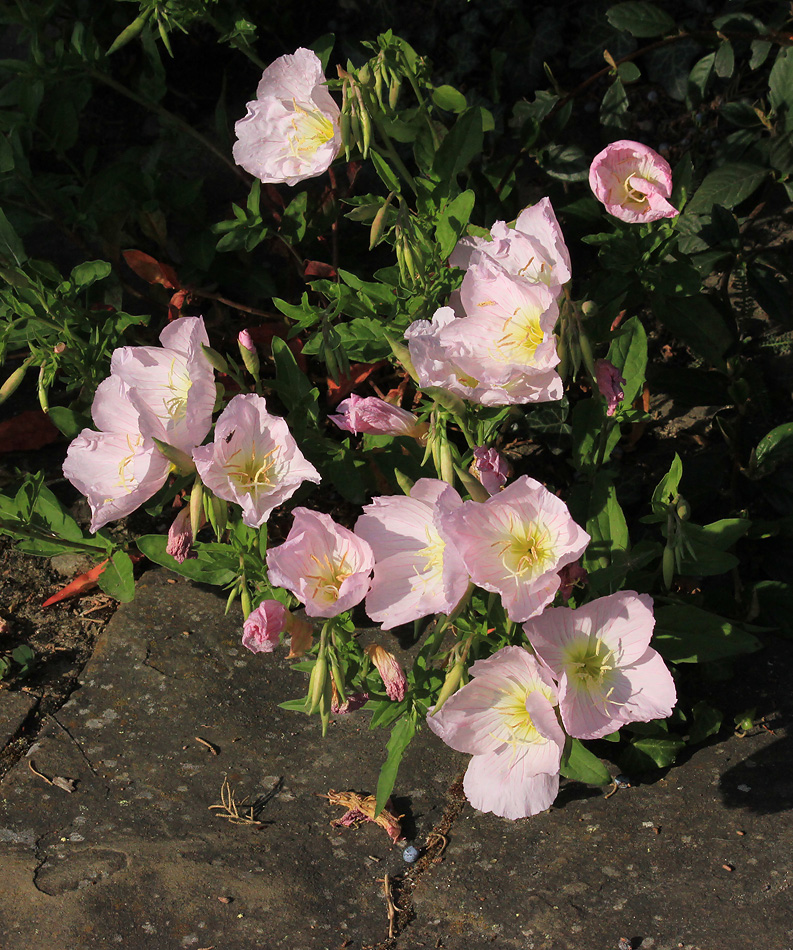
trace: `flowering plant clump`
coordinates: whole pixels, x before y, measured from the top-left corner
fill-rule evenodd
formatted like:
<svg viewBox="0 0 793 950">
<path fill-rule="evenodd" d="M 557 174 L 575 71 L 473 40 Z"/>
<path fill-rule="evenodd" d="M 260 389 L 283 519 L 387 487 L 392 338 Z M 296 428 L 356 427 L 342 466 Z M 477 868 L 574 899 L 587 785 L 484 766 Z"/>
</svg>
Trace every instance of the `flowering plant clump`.
<svg viewBox="0 0 793 950">
<path fill-rule="evenodd" d="M 285 649 L 306 689 L 285 707 L 318 717 L 325 733 L 332 716 L 359 715 L 391 731 L 371 814 L 380 815 L 394 787 L 404 750 L 421 727 L 471 758 L 463 785 L 472 806 L 514 820 L 551 807 L 563 779 L 606 785 L 612 777 L 601 755 L 629 773 L 668 767 L 682 749 L 717 733 L 725 713 L 701 698 L 681 667 L 750 653 L 793 605 L 787 579 L 761 577 L 735 553 L 785 534 L 789 488 L 777 469 L 790 455 L 791 433 L 783 424 L 756 441 L 768 397 L 752 359 L 746 288 L 784 325 L 790 311 L 772 251 L 748 246 L 755 218 L 790 186 L 791 55 L 783 35 L 752 16 L 752 33 L 731 31 L 733 11 L 685 31 L 652 2 L 611 6 L 601 32 L 633 50 L 618 62 L 604 46 L 592 76 L 525 97 L 495 72 L 489 90 L 435 83 L 431 62 L 390 30 L 340 61 L 331 36 L 261 64 L 248 20 L 237 18 L 223 39 L 257 65 L 248 88 L 224 88 L 237 140 L 211 138 L 156 102 L 153 114 L 169 123 L 169 147 L 108 169 L 93 184 L 6 183 L 8 169 L 53 167 L 53 156 L 26 158 L 30 142 L 48 141 L 69 167 L 91 168 L 95 154 L 74 162 L 64 120 L 21 139 L 13 122 L 1 156 L 0 262 L 7 327 L 0 331 L 0 357 L 21 357 L 0 389 L 0 401 L 11 397 L 36 365 L 38 401 L 69 442 L 62 473 L 91 506 L 90 529 L 85 533 L 36 474 L 0 500 L 0 530 L 36 554 L 79 551 L 108 562 L 99 585 L 122 601 L 134 596 L 132 541 L 107 526 L 138 511 L 127 530 L 161 512 L 158 531 L 136 537 L 137 554 L 199 582 L 217 584 L 242 608 L 241 643 L 257 655 Z M 639 90 L 662 72 L 653 57 L 685 38 L 703 51 L 671 87 L 697 118 L 688 141 L 665 143 L 653 122 L 633 116 Z M 120 264 L 86 261 L 66 278 L 27 256 L 18 232 L 43 208 L 55 208 L 83 244 L 100 235 Z M 173 169 L 200 167 L 178 141 L 183 133 L 227 170 L 234 201 L 221 220 L 206 224 L 194 181 L 183 183 Z M 678 406 L 708 406 L 714 422 L 701 454 L 681 459 L 658 433 L 659 394 Z M 102 73 L 117 50 L 143 32 L 143 57 L 168 40 L 142 17 L 116 38 L 92 36 L 89 74 L 123 96 L 120 79 Z M 119 309 L 133 278 L 143 283 L 152 316 L 133 316 Z M 728 101 L 736 56 L 754 76 L 749 96 Z M 16 81 L 5 85 L 8 109 L 31 112 Z M 36 71 L 61 69 L 62 51 L 34 59 Z M 759 521 L 755 487 L 772 487 Z M 732 123 L 738 131 L 711 136 L 710 121 Z M 13 217 L 28 192 L 36 197 L 30 213 Z M 153 252 L 124 248 L 133 235 Z M 172 217 L 155 205 L 166 191 Z"/>
</svg>

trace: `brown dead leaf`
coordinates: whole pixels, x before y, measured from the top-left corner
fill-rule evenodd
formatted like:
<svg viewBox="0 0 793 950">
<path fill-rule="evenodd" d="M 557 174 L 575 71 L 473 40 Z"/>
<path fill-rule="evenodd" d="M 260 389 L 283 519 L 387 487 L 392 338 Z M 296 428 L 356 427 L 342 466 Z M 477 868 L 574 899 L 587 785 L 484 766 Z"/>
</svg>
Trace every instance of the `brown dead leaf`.
<svg viewBox="0 0 793 950">
<path fill-rule="evenodd" d="M 332 821 L 331 825 L 337 827 L 353 827 L 365 821 L 373 821 L 384 829 L 395 844 L 402 838 L 400 816 L 396 816 L 392 810 L 390 799 L 380 814 L 375 817 L 376 803 L 376 797 L 372 795 L 364 797 L 352 791 L 340 792 L 329 790 L 326 796 L 331 805 L 341 806 L 348 809 L 342 817 Z"/>
</svg>

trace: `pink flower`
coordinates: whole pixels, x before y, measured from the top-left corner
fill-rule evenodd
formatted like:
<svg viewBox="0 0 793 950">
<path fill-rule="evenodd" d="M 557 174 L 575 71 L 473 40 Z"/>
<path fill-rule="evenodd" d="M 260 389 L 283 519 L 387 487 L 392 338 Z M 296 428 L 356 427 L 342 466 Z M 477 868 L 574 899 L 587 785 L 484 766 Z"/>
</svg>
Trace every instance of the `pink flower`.
<svg viewBox="0 0 793 950">
<path fill-rule="evenodd" d="M 541 612 L 553 599 L 560 585 L 559 571 L 564 565 L 576 560 L 585 551 L 590 538 L 571 518 L 566 505 L 538 482 L 525 475 L 485 502 L 466 501 L 457 509 L 443 515 L 440 522 L 441 534 L 458 549 L 474 583 L 487 590 L 500 593 L 510 620 L 522 622 Z"/>
<path fill-rule="evenodd" d="M 505 484 L 511 472 L 511 467 L 504 457 L 494 448 L 489 448 L 482 446 L 474 447 L 474 460 L 471 467 L 471 472 L 481 483 L 490 495 L 497 494 Z"/>
<path fill-rule="evenodd" d="M 361 692 L 350 694 L 343 703 L 339 703 L 339 697 L 334 680 L 332 683 L 331 713 L 335 715 L 345 715 L 356 711 L 368 702 L 370 695 L 366 692 Z"/>
<path fill-rule="evenodd" d="M 450 307 L 437 309 L 432 321 L 418 320 L 411 324 L 405 332 L 411 358 L 421 386 L 442 388 L 473 402 L 489 405 L 503 405 L 557 400 L 562 396 L 561 378 L 551 369 L 536 372 L 534 366 L 520 368 L 506 359 L 495 359 L 493 354 L 497 348 L 494 336 L 497 331 L 493 325 L 485 328 L 475 318 L 457 317 Z"/>
<path fill-rule="evenodd" d="M 151 439 L 140 433 L 140 415 L 132 405 L 128 388 L 116 377 L 110 376 L 97 387 L 92 407 L 94 421 L 102 431 L 84 429 L 70 444 L 63 467 L 64 476 L 87 498 L 92 514 L 91 531 L 95 532 L 106 524 L 129 514 L 154 495 L 167 481 L 170 464 Z"/>
<path fill-rule="evenodd" d="M 471 680 L 446 701 L 437 714 L 429 713 L 427 724 L 447 744 L 458 751 L 474 754 L 464 778 L 464 792 L 474 808 L 515 820 L 536 814 L 550 807 L 558 792 L 560 763 L 565 737 L 556 717 L 557 694 L 550 675 L 525 648 L 504 647 L 487 659 L 476 661 L 470 669 Z"/>
<path fill-rule="evenodd" d="M 377 644 L 369 644 L 363 650 L 377 669 L 383 681 L 388 698 L 394 701 L 400 701 L 404 698 L 407 688 L 407 681 L 404 671 L 394 655 Z"/>
<path fill-rule="evenodd" d="M 590 167 L 589 178 L 590 186 L 597 199 L 603 203 L 610 214 L 628 223 L 650 222 L 663 218 L 676 216 L 679 212 L 667 201 L 672 191 L 672 173 L 668 162 L 652 149 L 640 143 L 628 140 L 621 140 L 611 144 L 596 155 Z"/>
<path fill-rule="evenodd" d="M 437 479 L 420 479 L 414 485 L 409 496 L 384 496 L 375 498 L 356 522 L 355 533 L 369 543 L 375 555 L 374 577 L 366 601 L 366 609 L 369 616 L 386 630 L 430 614 L 449 611 L 460 601 L 468 586 L 469 578 L 460 556 L 452 545 L 447 545 L 437 530 L 441 513 L 453 510 L 462 504 L 460 497 L 451 486 Z"/>
<path fill-rule="evenodd" d="M 532 283 L 543 283 L 553 290 L 554 296 L 558 296 L 562 286 L 571 279 L 570 256 L 550 201 L 547 197 L 524 209 L 518 217 L 513 230 L 504 221 L 497 221 L 491 229 L 491 239 L 472 237 L 463 238 L 458 244 L 449 259 L 451 265 L 465 269 L 482 262 L 484 258 L 489 258 L 501 265 L 508 273 Z"/>
<path fill-rule="evenodd" d="M 291 591 L 305 605 L 307 616 L 334 617 L 361 601 L 368 591 L 371 572 L 374 566 L 374 555 L 369 545 L 350 531 L 337 524 L 327 515 L 299 507 L 294 510 L 294 521 L 286 541 L 278 547 L 268 550 L 266 559 L 270 582 Z"/>
<path fill-rule="evenodd" d="M 166 552 L 175 558 L 178 563 L 183 563 L 186 559 L 198 557 L 192 549 L 193 539 L 191 527 L 191 514 L 189 505 L 185 505 L 179 512 L 172 523 L 168 533 L 168 542 L 166 548 Z"/>
<path fill-rule="evenodd" d="M 402 409 L 376 397 L 362 397 L 352 394 L 338 405 L 338 414 L 329 417 L 339 428 L 356 434 L 365 433 L 389 435 L 405 435 L 415 437 L 426 431 L 426 425 L 419 423 L 418 417 L 409 411 Z"/>
<path fill-rule="evenodd" d="M 619 404 L 624 398 L 624 392 L 622 388 L 626 383 L 620 372 L 612 363 L 605 359 L 597 359 L 595 363 L 595 370 L 596 380 L 599 392 L 607 401 L 607 416 L 613 416 Z"/>
<path fill-rule="evenodd" d="M 161 347 L 123 347 L 114 351 L 111 362 L 111 374 L 121 380 L 128 388 L 130 402 L 139 415 L 141 432 L 144 436 L 156 438 L 188 453 L 205 438 L 210 429 L 216 396 L 214 371 L 202 348 L 209 342 L 202 317 L 184 317 L 171 322 L 160 334 Z"/>
<path fill-rule="evenodd" d="M 560 711 L 565 728 L 571 736 L 586 739 L 600 738 L 631 722 L 644 722 L 669 716 L 676 702 L 676 692 L 673 678 L 658 653 L 649 646 L 654 626 L 651 597 L 631 591 L 622 591 L 596 600 L 575 610 L 565 607 L 551 608 L 524 625 L 524 629 L 537 655 L 553 674 L 558 683 Z"/>
<path fill-rule="evenodd" d="M 284 420 L 267 412 L 265 398 L 254 394 L 239 394 L 232 399 L 217 420 L 213 443 L 193 450 L 193 458 L 203 483 L 218 497 L 235 502 L 243 508 L 243 523 L 257 528 L 266 521 L 273 509 L 291 497 L 304 481 L 320 482 L 321 476 L 301 453 Z"/>
<path fill-rule="evenodd" d="M 560 582 L 559 595 L 565 604 L 569 601 L 574 589 L 578 586 L 582 586 L 588 582 L 588 573 L 579 562 L 574 562 L 564 566 L 560 572 Z"/>
<path fill-rule="evenodd" d="M 311 50 L 300 48 L 293 54 L 279 57 L 264 72 L 257 88 L 256 100 L 247 103 L 247 115 L 235 124 L 237 140 L 233 148 L 234 161 L 263 182 L 283 182 L 292 186 L 305 179 L 315 177 L 327 170 L 341 149 L 340 110 L 328 91 L 320 60 Z"/>
<path fill-rule="evenodd" d="M 243 630 L 242 644 L 253 653 L 265 652 L 270 654 L 279 643 L 281 633 L 288 629 L 288 619 L 290 615 L 286 607 L 278 601 L 270 599 L 264 601 L 250 613 L 244 623 Z"/>
</svg>

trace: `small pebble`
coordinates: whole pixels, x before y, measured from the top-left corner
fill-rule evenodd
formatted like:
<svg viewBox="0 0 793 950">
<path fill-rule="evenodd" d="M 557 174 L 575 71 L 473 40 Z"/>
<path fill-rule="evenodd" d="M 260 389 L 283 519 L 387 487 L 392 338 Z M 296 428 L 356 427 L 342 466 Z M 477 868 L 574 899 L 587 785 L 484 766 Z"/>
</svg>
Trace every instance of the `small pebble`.
<svg viewBox="0 0 793 950">
<path fill-rule="evenodd" d="M 233 898 L 226 896 L 220 896 L 219 898 L 218 896 L 218 901 L 223 904 L 229 904 L 232 902 Z"/>
<path fill-rule="evenodd" d="M 723 864 L 722 867 L 725 871 L 731 872 L 734 870 L 734 866 L 733 866 L 729 864 Z"/>
<path fill-rule="evenodd" d="M 630 777 L 624 774 L 618 774 L 615 779 L 615 781 L 619 789 L 631 787 L 632 783 Z"/>
<path fill-rule="evenodd" d="M 417 860 L 419 856 L 419 849 L 412 845 L 407 845 L 402 852 L 403 859 L 406 863 L 411 864 Z"/>
</svg>

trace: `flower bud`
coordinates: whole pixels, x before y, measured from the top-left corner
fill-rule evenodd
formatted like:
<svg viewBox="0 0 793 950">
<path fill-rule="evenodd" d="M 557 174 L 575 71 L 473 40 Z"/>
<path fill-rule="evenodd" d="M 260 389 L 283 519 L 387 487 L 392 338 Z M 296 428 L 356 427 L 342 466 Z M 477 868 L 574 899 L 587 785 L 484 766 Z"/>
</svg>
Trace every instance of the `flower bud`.
<svg viewBox="0 0 793 950">
<path fill-rule="evenodd" d="M 194 558 L 198 555 L 192 550 L 193 538 L 190 522 L 191 511 L 189 506 L 185 506 L 177 514 L 169 529 L 166 550 L 180 564 L 189 558 Z"/>
<path fill-rule="evenodd" d="M 258 378 L 260 366 L 260 362 L 257 350 L 249 331 L 244 328 L 238 335 L 238 344 L 243 364 L 248 372 L 255 378 Z"/>
<path fill-rule="evenodd" d="M 618 406 L 624 399 L 624 392 L 622 388 L 626 383 L 619 370 L 609 361 L 605 359 L 597 359 L 594 364 L 595 370 L 594 376 L 600 393 L 607 401 L 607 416 L 613 416 Z"/>
<path fill-rule="evenodd" d="M 10 374 L 0 388 L 0 404 L 4 403 L 18 389 L 24 378 L 27 369 L 30 363 L 30 358 L 23 363 L 23 364 Z"/>
<path fill-rule="evenodd" d="M 482 485 L 491 496 L 498 493 L 505 484 L 507 479 L 511 473 L 511 468 L 508 462 L 500 455 L 496 449 L 479 446 L 474 448 L 474 459 L 470 469 L 471 473 L 480 481 Z"/>
</svg>

